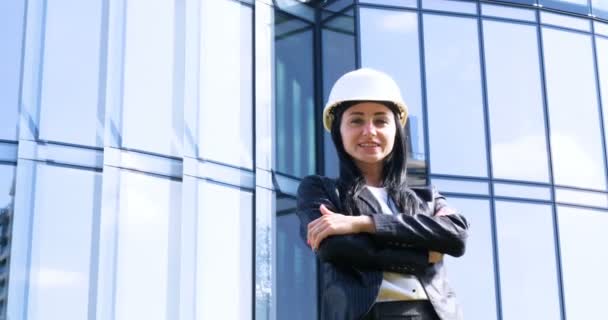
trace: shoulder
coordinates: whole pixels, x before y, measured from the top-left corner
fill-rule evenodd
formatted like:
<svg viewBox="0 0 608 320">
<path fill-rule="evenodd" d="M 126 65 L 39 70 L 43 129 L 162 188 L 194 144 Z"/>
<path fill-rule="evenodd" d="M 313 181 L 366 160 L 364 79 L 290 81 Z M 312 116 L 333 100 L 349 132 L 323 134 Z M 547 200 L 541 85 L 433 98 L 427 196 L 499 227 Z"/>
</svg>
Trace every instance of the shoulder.
<svg viewBox="0 0 608 320">
<path fill-rule="evenodd" d="M 322 189 L 329 190 L 334 189 L 336 184 L 336 180 L 334 179 L 319 175 L 310 175 L 303 178 L 300 183 L 298 189 L 298 194 L 303 193 L 312 189 Z"/>
<path fill-rule="evenodd" d="M 411 186 L 410 189 L 419 197 L 423 200 L 429 202 L 427 201 L 432 201 L 435 197 L 436 189 L 434 185 L 427 185 L 425 186 Z"/>
</svg>

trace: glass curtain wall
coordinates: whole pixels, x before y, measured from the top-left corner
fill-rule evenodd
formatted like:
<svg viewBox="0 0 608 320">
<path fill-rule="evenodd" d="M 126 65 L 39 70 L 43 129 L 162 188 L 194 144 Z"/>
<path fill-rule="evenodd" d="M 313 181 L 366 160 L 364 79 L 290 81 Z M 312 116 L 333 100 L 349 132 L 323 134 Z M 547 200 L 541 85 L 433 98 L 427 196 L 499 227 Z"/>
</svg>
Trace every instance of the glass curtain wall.
<svg viewBox="0 0 608 320">
<path fill-rule="evenodd" d="M 317 262 L 299 234 L 299 222 L 295 214 L 298 182 L 310 173 L 337 177 L 338 163 L 329 134 L 322 128 L 320 115 L 332 84 L 345 72 L 361 67 L 373 67 L 389 73 L 398 81 L 411 112 L 408 127 L 410 184 L 434 184 L 472 223 L 466 256 L 458 259 L 446 257 L 451 280 L 468 319 L 579 319 L 601 314 L 602 280 L 586 269 L 606 264 L 603 230 L 608 227 L 607 151 L 608 127 L 608 3 L 604 1 L 513 0 L 507 1 L 329 0 L 317 6 L 294 0 L 269 1 L 237 0 L 134 1 L 98 0 L 74 4 L 66 0 L 20 1 L 0 3 L 0 287 L 0 319 L 85 319 L 315 319 L 319 311 Z"/>
<path fill-rule="evenodd" d="M 0 5 L 1 76 L 0 156 L 1 258 L 0 311 L 12 319 L 201 319 L 205 318 L 252 319 L 253 284 L 254 166 L 253 2 L 247 1 L 172 1 L 164 2 L 128 1 L 93 1 L 74 5 L 62 0 L 42 2 L 17 1 Z M 10 263 L 5 245 L 12 243 Z"/>
</svg>

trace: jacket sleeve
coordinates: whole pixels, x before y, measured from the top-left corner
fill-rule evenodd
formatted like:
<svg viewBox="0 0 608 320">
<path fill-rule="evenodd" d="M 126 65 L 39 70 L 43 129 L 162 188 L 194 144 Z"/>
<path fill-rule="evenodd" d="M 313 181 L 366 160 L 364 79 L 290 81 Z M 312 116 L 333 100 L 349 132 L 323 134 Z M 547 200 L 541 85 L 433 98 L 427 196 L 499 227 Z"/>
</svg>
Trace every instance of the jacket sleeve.
<svg viewBox="0 0 608 320">
<path fill-rule="evenodd" d="M 437 192 L 436 188 L 432 186 L 432 197 L 435 201 L 435 211 L 430 215 L 423 213 L 417 213 L 413 215 L 402 213 L 391 215 L 385 215 L 371 214 L 370 216 L 373 220 L 375 225 L 376 231 L 374 235 L 378 240 L 391 246 L 395 246 L 410 247 L 408 246 L 420 247 L 458 257 L 464 255 L 467 235 L 469 225 L 465 217 L 455 210 L 449 207 L 445 198 Z"/>
<path fill-rule="evenodd" d="M 315 254 L 321 261 L 361 268 L 411 273 L 415 274 L 421 272 L 428 266 L 428 249 L 381 246 L 376 243 L 370 234 L 361 233 L 359 234 L 337 235 L 326 237 L 321 243 Z M 319 206 L 323 204 L 334 210 L 337 206 L 331 201 L 328 193 L 324 187 L 321 177 L 317 176 L 307 176 L 301 183 L 298 189 L 297 210 L 297 215 L 300 220 L 300 235 L 306 243 L 308 224 L 321 216 Z"/>
</svg>

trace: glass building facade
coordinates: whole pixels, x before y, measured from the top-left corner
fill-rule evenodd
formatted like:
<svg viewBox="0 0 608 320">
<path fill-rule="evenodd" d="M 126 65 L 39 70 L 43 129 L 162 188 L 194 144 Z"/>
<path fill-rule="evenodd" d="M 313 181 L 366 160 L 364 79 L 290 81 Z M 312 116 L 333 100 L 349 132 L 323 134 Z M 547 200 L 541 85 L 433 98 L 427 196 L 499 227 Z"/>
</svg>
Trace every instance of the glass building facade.
<svg viewBox="0 0 608 320">
<path fill-rule="evenodd" d="M 504 1 L 412 0 L 177 0 L 91 0 L 17 0 L 0 2 L 0 319 L 95 320 L 151 319 L 316 320 L 319 311 L 317 261 L 299 236 L 295 196 L 300 178 L 310 174 L 337 175 L 337 160 L 330 137 L 322 128 L 321 111 L 332 84 L 343 73 L 361 67 L 372 67 L 391 74 L 400 86 L 410 109 L 408 162 L 411 184 L 433 184 L 472 222 L 466 255 L 460 259 L 447 258 L 449 277 L 465 310 L 465 319 L 601 319 L 608 281 L 602 270 L 608 263 L 608 169 L 608 0 L 522 0 Z"/>
</svg>

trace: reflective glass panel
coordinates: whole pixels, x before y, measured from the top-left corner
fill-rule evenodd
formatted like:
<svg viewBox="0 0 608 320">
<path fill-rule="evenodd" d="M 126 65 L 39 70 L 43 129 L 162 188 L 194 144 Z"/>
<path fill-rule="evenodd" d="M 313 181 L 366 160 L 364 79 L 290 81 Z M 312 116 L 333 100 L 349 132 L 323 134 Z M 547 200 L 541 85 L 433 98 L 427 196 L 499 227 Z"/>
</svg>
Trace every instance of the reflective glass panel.
<svg viewBox="0 0 608 320">
<path fill-rule="evenodd" d="M 33 203 L 29 284 L 27 305 L 28 319 L 68 319 L 79 320 L 88 318 L 91 295 L 89 291 L 94 284 L 95 278 L 91 271 L 91 257 L 92 240 L 94 215 L 98 214 L 101 190 L 101 173 L 92 171 L 45 165 L 35 165 L 31 199 Z"/>
<path fill-rule="evenodd" d="M 453 193 L 488 195 L 488 182 L 469 181 L 465 180 L 447 179 L 433 178 L 432 181 L 442 193 L 450 192 Z"/>
<path fill-rule="evenodd" d="M 315 173 L 315 145 L 314 88 L 313 29 L 311 25 L 301 22 L 294 30 L 287 32 L 281 32 L 281 24 L 295 22 L 288 16 L 276 11 L 275 18 L 275 38 L 276 106 L 275 113 L 276 129 L 277 171 L 298 177 Z"/>
<path fill-rule="evenodd" d="M 593 14 L 604 19 L 608 19 L 608 0 L 591 0 L 592 10 L 593 10 Z"/>
<path fill-rule="evenodd" d="M 604 208 L 608 207 L 608 197 L 606 193 L 600 192 L 595 192 L 583 191 L 574 189 L 556 188 L 555 193 L 556 202 L 561 203 L 579 204 L 586 206 L 591 206 Z"/>
<path fill-rule="evenodd" d="M 17 140 L 17 128 L 19 104 L 21 70 L 22 52 L 22 44 L 24 32 L 24 24 L 25 0 L 19 1 L 4 1 L 0 2 L 0 42 L 2 46 L 0 54 L 0 139 L 11 140 Z"/>
<path fill-rule="evenodd" d="M 167 179 L 145 174 L 126 171 L 122 171 L 120 176 L 118 214 L 115 287 L 115 320 L 138 319 L 165 319 L 175 317 L 171 310 L 170 302 L 176 293 L 173 289 L 176 284 L 170 281 L 172 272 L 176 272 L 174 260 L 177 249 L 176 232 L 171 233 L 171 225 L 180 214 L 181 206 L 181 183 Z"/>
<path fill-rule="evenodd" d="M 582 31 L 591 32 L 591 25 L 589 19 L 576 18 L 568 15 L 552 13 L 550 12 L 541 11 L 541 23 L 546 24 L 567 28 L 574 29 Z"/>
<path fill-rule="evenodd" d="M 606 23 L 600 22 L 596 20 L 593 24 L 595 34 L 602 35 L 608 37 L 608 23 Z"/>
<path fill-rule="evenodd" d="M 409 109 L 408 125 L 409 131 L 408 147 L 412 161 L 408 161 L 411 166 L 417 166 L 419 170 L 423 170 L 425 166 L 424 125 L 424 119 L 422 111 L 418 26 L 418 17 L 416 13 L 401 11 L 372 9 L 362 8 L 360 12 L 361 52 L 361 63 L 363 67 L 371 67 L 385 72 L 393 77 L 400 87 L 404 99 Z"/>
<path fill-rule="evenodd" d="M 508 183 L 494 183 L 494 195 L 502 197 L 523 198 L 536 199 L 550 201 L 552 197 L 551 193 L 551 189 L 548 187 L 538 186 L 524 185 Z"/>
<path fill-rule="evenodd" d="M 199 181 L 198 236 L 197 244 L 196 295 L 196 320 L 211 319 L 242 320 L 252 319 L 252 268 L 253 264 L 252 253 L 252 246 L 253 222 L 252 215 L 253 197 L 250 192 L 245 192 L 235 188 L 204 181 Z"/>
<path fill-rule="evenodd" d="M 418 4 L 416 0 L 359 0 L 359 3 L 363 4 L 364 3 L 375 4 L 386 5 L 402 7 L 407 7 L 416 8 Z"/>
<path fill-rule="evenodd" d="M 199 125 L 199 156 L 205 159 L 210 159 L 249 169 L 253 169 L 253 121 L 252 117 L 253 93 L 252 55 L 253 51 L 252 40 L 252 9 L 233 1 L 202 1 L 201 6 L 200 60 Z"/>
<path fill-rule="evenodd" d="M 482 12 L 482 15 L 488 16 L 499 17 L 510 19 L 522 20 L 534 22 L 536 21 L 536 14 L 534 10 L 523 9 L 507 6 L 498 5 L 482 4 L 481 8 Z"/>
<path fill-rule="evenodd" d="M 451 197 L 448 200 L 450 206 L 457 209 L 465 215 L 471 226 L 465 255 L 459 258 L 445 257 L 449 275 L 449 280 L 455 290 L 456 296 L 464 311 L 464 319 L 479 320 L 486 320 L 497 319 L 495 284 L 490 209 L 489 202 L 485 200 L 467 199 Z M 471 281 L 474 274 L 475 281 Z"/>
<path fill-rule="evenodd" d="M 304 242 L 300 235 L 300 221 L 295 214 L 296 202 L 293 198 L 278 194 L 276 199 L 277 249 L 277 319 L 305 320 L 317 318 L 317 286 L 316 259 L 311 249 Z"/>
<path fill-rule="evenodd" d="M 426 0 L 422 2 L 423 8 L 429 10 L 435 10 L 455 12 L 473 14 L 477 14 L 477 8 L 476 4 L 468 1 L 463 1 L 441 0 Z"/>
<path fill-rule="evenodd" d="M 600 88 L 602 109 L 603 111 L 603 118 L 604 130 L 605 136 L 608 142 L 608 39 L 606 38 L 595 36 L 597 64 Z"/>
<path fill-rule="evenodd" d="M 514 319 L 561 319 L 560 311 L 555 248 L 556 244 L 553 231 L 553 215 L 551 206 L 518 202 L 496 201 L 496 218 L 500 273 L 502 312 L 503 320 Z"/>
<path fill-rule="evenodd" d="M 15 166 L 11 165 L 0 164 L 0 209 L 12 204 L 14 196 L 14 190 L 12 189 L 15 182 L 14 180 L 15 176 Z"/>
<path fill-rule="evenodd" d="M 544 27 L 542 29 L 545 64 L 547 99 L 549 110 L 549 118 L 554 180 L 556 184 L 604 190 L 606 187 L 605 174 L 598 107 L 591 38 L 587 35 Z"/>
<path fill-rule="evenodd" d="M 549 176 L 545 130 L 545 121 L 539 63 L 539 53 L 536 27 L 527 25 L 485 20 L 483 26 L 487 89 L 492 150 L 493 174 L 495 178 L 549 182 Z"/>
<path fill-rule="evenodd" d="M 13 214 L 14 210 L 14 204 L 15 166 L 11 165 L 6 165 L 0 164 L 0 237 L 3 239 L 11 239 Z M 11 249 L 9 241 L 1 241 L 0 246 L 0 276 L 4 281 L 0 282 L 0 318 L 6 318 L 7 305 L 9 278 L 10 251 Z"/>
<path fill-rule="evenodd" d="M 533 5 L 537 3 L 539 1 L 537 0 L 501 0 L 501 2 L 506 2 L 522 4 Z"/>
<path fill-rule="evenodd" d="M 437 173 L 486 177 L 487 171 L 484 117 L 482 99 L 477 20 L 473 19 L 426 14 L 423 16 L 424 28 L 425 63 L 429 122 L 429 141 L 432 173 Z"/>
<path fill-rule="evenodd" d="M 151 3 L 146 0 L 133 0 L 126 3 L 125 23 L 124 72 L 122 133 L 124 146 L 135 149 L 170 155 L 179 155 L 181 138 L 183 134 L 182 129 L 183 116 L 181 110 L 182 106 L 177 104 L 174 100 L 179 91 L 174 91 L 174 84 L 176 73 L 175 67 L 181 57 L 175 57 L 175 46 L 180 44 L 176 42 L 175 31 L 175 4 L 171 1 L 159 1 Z"/>
<path fill-rule="evenodd" d="M 40 104 L 40 139 L 58 141 L 94 146 L 103 146 L 103 128 L 104 114 L 99 112 L 100 102 L 100 67 L 102 12 L 102 1 L 74 2 L 67 0 L 48 1 L 45 14 L 44 42 Z"/>
<path fill-rule="evenodd" d="M 540 5 L 544 7 L 562 10 L 572 12 L 584 14 L 590 13 L 589 12 L 588 0 L 538 0 Z"/>
<path fill-rule="evenodd" d="M 608 227 L 608 212 L 565 207 L 558 207 L 558 214 L 560 241 L 560 249 L 562 268 L 566 319 L 593 319 L 605 312 L 605 289 L 608 285 L 608 277 L 600 276 L 592 270 L 597 266 L 603 266 L 608 265 L 608 250 L 605 249 L 605 245 L 608 241 L 608 235 L 606 231 Z"/>
<path fill-rule="evenodd" d="M 272 190 L 257 186 L 255 193 L 255 228 L 256 232 L 255 237 L 255 277 L 256 281 L 255 286 L 255 319 L 263 319 L 267 320 L 271 318 L 273 296 L 277 294 L 273 289 L 273 274 L 275 271 L 274 262 L 275 253 L 273 248 L 274 238 L 273 218 L 274 216 L 273 206 L 274 202 L 274 194 Z"/>
<path fill-rule="evenodd" d="M 342 74 L 355 69 L 355 44 L 354 19 L 347 19 L 345 18 L 341 20 L 348 22 L 338 22 L 335 18 L 323 25 L 322 32 L 323 82 L 323 102 L 327 101 L 331 89 L 334 83 Z M 323 132 L 325 175 L 330 176 L 337 177 L 338 173 L 338 160 L 335 148 L 330 135 L 325 129 Z"/>
</svg>

